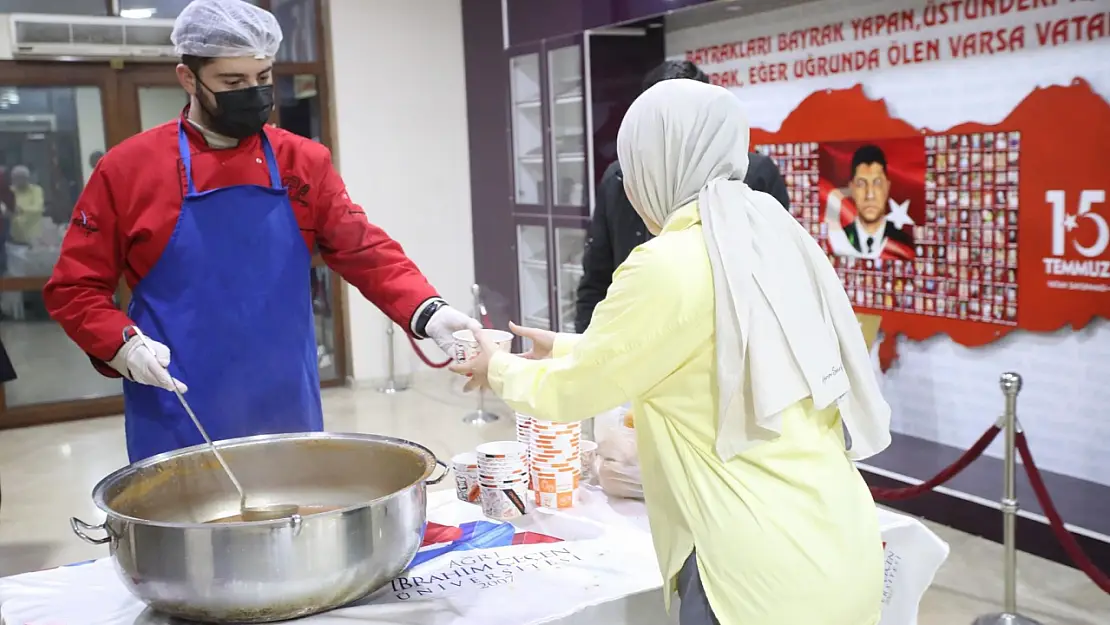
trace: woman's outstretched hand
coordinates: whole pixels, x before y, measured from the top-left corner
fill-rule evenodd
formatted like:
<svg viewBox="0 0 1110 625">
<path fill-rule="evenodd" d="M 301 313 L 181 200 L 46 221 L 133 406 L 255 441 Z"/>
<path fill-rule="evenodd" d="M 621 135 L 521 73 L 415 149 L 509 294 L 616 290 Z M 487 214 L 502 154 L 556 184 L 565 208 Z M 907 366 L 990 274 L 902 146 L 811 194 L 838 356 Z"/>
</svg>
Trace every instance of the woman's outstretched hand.
<svg viewBox="0 0 1110 625">
<path fill-rule="evenodd" d="M 532 345 L 531 349 L 527 352 L 521 354 L 521 357 L 533 360 L 542 360 L 550 357 L 557 334 L 549 330 L 525 327 L 519 326 L 514 323 L 510 322 L 509 326 L 511 331 L 515 334 L 531 341 Z"/>
<path fill-rule="evenodd" d="M 470 378 L 464 387 L 464 392 L 469 392 L 482 388 L 489 388 L 488 375 L 489 364 L 493 355 L 498 349 L 497 344 L 493 342 L 483 330 L 475 330 L 474 335 L 480 347 L 479 353 L 473 358 L 463 363 L 456 363 L 449 366 L 449 370 L 456 373 Z"/>
<path fill-rule="evenodd" d="M 488 375 L 489 364 L 493 354 L 497 351 L 498 347 L 483 331 L 475 331 L 474 335 L 480 346 L 480 351 L 474 358 L 463 363 L 452 364 L 449 369 L 456 373 L 471 378 L 464 387 L 464 391 L 468 392 L 482 388 L 489 388 Z M 515 334 L 532 342 L 532 348 L 527 352 L 519 355 L 520 357 L 533 360 L 542 360 L 550 357 L 557 334 L 549 330 L 523 327 L 510 322 L 510 330 Z"/>
</svg>

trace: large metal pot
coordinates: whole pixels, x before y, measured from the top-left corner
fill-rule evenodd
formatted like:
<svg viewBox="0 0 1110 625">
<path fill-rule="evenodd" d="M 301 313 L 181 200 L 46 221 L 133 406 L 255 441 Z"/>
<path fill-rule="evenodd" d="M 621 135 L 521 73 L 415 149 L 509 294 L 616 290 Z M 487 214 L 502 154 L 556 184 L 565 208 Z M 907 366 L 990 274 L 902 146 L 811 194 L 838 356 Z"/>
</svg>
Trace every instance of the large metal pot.
<svg viewBox="0 0 1110 625">
<path fill-rule="evenodd" d="M 446 474 L 446 466 L 424 447 L 404 440 L 364 434 L 307 433 L 257 436 L 220 442 L 218 446 L 248 493 L 251 505 L 290 503 L 306 506 L 341 507 L 333 511 L 266 522 L 209 524 L 239 513 L 238 494 L 206 446 L 193 447 L 150 458 L 115 472 L 97 483 L 92 494 L 95 504 L 108 515 L 103 525 L 91 526 L 75 518 L 70 520 L 74 532 L 89 543 L 108 544 L 120 575 L 132 593 L 157 611 L 186 619 L 211 622 L 261 623 L 300 617 L 345 605 L 374 591 L 406 569 L 421 543 L 426 520 L 426 484 L 437 484 Z M 94 529 L 104 532 L 103 538 L 88 535 Z M 438 463 L 444 472 L 432 480 Z"/>
</svg>

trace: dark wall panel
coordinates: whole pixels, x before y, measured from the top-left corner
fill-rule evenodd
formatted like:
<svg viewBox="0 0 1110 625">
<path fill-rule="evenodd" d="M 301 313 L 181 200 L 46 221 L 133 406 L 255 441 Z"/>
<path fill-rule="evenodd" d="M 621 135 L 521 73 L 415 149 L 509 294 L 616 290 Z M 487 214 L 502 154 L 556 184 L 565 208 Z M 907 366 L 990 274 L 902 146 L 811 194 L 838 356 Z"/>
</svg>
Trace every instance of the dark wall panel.
<svg viewBox="0 0 1110 625">
<path fill-rule="evenodd" d="M 506 327 L 511 312 L 516 310 L 516 275 L 515 234 L 511 212 L 512 193 L 510 175 L 509 120 L 508 113 L 509 85 L 507 57 L 504 51 L 500 0 L 462 0 L 462 13 L 467 97 L 471 196 L 476 282 L 482 286 L 484 298 L 495 327 Z"/>
<path fill-rule="evenodd" d="M 581 33 L 582 31 L 644 18 L 683 8 L 707 3 L 714 0 L 507 0 L 509 29 L 511 45 L 520 45 L 558 36 Z"/>
<path fill-rule="evenodd" d="M 595 184 L 599 183 L 602 175 L 609 165 L 616 160 L 616 136 L 621 122 L 632 101 L 640 94 L 643 80 L 647 73 L 664 60 L 664 32 L 661 28 L 645 28 L 645 36 L 638 37 L 597 34 L 590 37 L 590 58 L 593 149 Z"/>
</svg>

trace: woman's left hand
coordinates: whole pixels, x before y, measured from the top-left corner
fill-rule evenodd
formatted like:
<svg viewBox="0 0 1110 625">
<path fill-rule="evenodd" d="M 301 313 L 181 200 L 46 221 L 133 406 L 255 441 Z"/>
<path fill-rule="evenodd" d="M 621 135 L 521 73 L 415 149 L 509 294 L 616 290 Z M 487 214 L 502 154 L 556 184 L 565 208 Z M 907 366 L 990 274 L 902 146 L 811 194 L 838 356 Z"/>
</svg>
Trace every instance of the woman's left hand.
<svg viewBox="0 0 1110 625">
<path fill-rule="evenodd" d="M 471 378 L 464 387 L 464 392 L 470 392 L 477 389 L 489 388 L 488 375 L 489 364 L 493 354 L 498 350 L 496 343 L 489 339 L 483 330 L 473 332 L 480 347 L 479 353 L 473 358 L 463 363 L 452 364 L 449 369 L 454 372 Z"/>
</svg>

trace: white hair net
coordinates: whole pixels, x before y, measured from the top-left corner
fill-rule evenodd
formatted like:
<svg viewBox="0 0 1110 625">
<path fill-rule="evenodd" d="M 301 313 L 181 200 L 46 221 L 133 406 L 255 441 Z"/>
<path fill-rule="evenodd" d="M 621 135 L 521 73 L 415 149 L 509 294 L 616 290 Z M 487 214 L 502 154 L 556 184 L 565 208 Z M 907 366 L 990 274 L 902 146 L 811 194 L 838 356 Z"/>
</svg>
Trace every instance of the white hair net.
<svg viewBox="0 0 1110 625">
<path fill-rule="evenodd" d="M 182 10 L 175 22 L 171 37 L 175 50 L 175 54 L 211 58 L 252 56 L 258 58 L 275 57 L 283 37 L 279 23 L 272 13 L 241 0 L 195 0 Z"/>
</svg>

